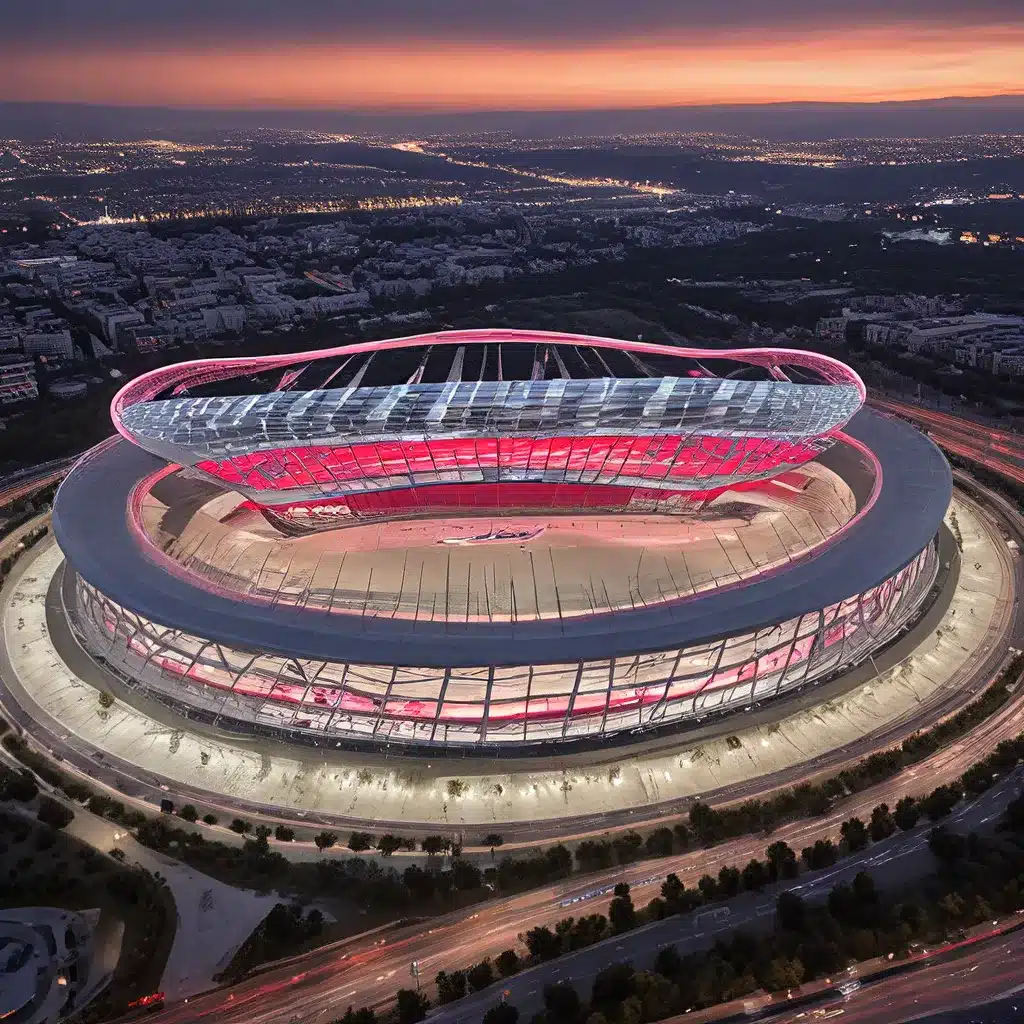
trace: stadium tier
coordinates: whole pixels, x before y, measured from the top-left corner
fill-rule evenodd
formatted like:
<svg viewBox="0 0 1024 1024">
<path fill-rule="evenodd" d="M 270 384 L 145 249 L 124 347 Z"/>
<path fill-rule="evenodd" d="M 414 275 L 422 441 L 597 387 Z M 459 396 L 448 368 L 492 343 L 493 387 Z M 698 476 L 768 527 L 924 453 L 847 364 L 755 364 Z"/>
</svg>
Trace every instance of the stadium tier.
<svg viewBox="0 0 1024 1024">
<path fill-rule="evenodd" d="M 431 335 L 286 356 L 186 363 L 142 376 L 121 391 L 111 409 L 121 435 L 86 455 L 60 488 L 53 513 L 56 534 L 73 572 L 65 573 L 65 603 L 82 644 L 132 691 L 215 727 L 293 741 L 404 752 L 532 753 L 643 736 L 758 705 L 831 678 L 887 645 L 921 614 L 939 572 L 937 534 L 952 491 L 949 468 L 932 442 L 905 425 L 861 409 L 864 387 L 848 367 L 820 355 L 783 349 L 710 351 L 575 336 L 494 330 Z"/>
<path fill-rule="evenodd" d="M 329 528 L 339 519 L 449 511 L 460 508 L 535 509 L 580 507 L 656 511 L 701 504 L 725 487 L 756 483 L 809 461 L 834 442 L 834 433 L 863 402 L 863 386 L 851 371 L 828 357 L 784 350 L 707 351 L 529 332 L 474 331 L 360 345 L 308 355 L 186 364 L 149 374 L 125 388 L 114 404 L 114 418 L 124 436 L 168 461 L 189 466 L 243 494 L 273 522 L 289 530 Z"/>
</svg>

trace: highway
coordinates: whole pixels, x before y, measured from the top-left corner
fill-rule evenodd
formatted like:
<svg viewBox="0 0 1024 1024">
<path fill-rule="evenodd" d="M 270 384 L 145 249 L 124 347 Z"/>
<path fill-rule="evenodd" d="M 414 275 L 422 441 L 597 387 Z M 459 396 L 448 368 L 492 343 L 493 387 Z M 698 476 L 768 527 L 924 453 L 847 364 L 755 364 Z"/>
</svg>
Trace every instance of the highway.
<svg viewBox="0 0 1024 1024">
<path fill-rule="evenodd" d="M 954 416 L 940 411 L 911 405 L 880 397 L 872 397 L 869 402 L 870 407 L 907 419 L 929 434 L 933 441 L 947 451 L 981 465 L 993 472 L 1004 476 L 1016 483 L 1024 485 L 1024 437 L 1018 434 Z"/>
<path fill-rule="evenodd" d="M 609 893 L 563 906 L 566 901 L 623 880 L 631 883 L 635 903 L 640 906 L 658 894 L 661 880 L 671 870 L 690 886 L 706 871 L 714 873 L 724 864 L 742 864 L 762 853 L 768 842 L 787 837 L 799 848 L 821 835 L 837 837 L 839 820 L 850 813 L 776 832 L 770 837 L 745 838 L 713 848 L 609 871 L 493 902 L 433 921 L 428 929 L 416 925 L 342 942 L 302 956 L 230 988 L 218 990 L 152 1016 L 154 1024 L 182 1024 L 205 1021 L 221 1024 L 276 1024 L 297 1018 L 304 1023 L 340 1016 L 347 1007 L 387 1003 L 398 987 L 411 987 L 410 963 L 417 959 L 426 988 L 439 970 L 461 969 L 510 947 L 525 952 L 516 935 L 540 924 L 552 924 L 561 917 L 607 911 Z M 897 888 L 911 878 L 932 871 L 933 863 L 926 851 L 927 826 L 895 836 L 827 869 L 732 900 L 718 921 L 709 911 L 659 922 L 525 972 L 432 1015 L 432 1022 L 476 1024 L 504 987 L 527 1021 L 539 1006 L 544 984 L 571 979 L 585 993 L 598 970 L 622 958 L 645 967 L 663 945 L 673 943 L 682 951 L 708 947 L 719 934 L 737 926 L 771 927 L 776 893 L 787 887 L 810 899 L 824 898 L 831 887 L 868 867 L 880 886 Z M 1009 777 L 974 803 L 957 809 L 949 824 L 963 830 L 984 828 L 1016 792 L 1019 778 Z"/>
<path fill-rule="evenodd" d="M 80 456 L 76 455 L 68 458 L 52 461 L 0 479 L 0 508 L 20 498 L 25 497 L 44 487 L 57 482 L 65 476 Z"/>
<path fill-rule="evenodd" d="M 917 1021 L 933 1024 L 1004 1024 L 1024 1020 L 1024 994 L 1002 996 L 1006 993 L 1021 992 L 1021 963 L 1024 952 L 1024 930 L 989 940 L 954 957 L 941 957 L 937 963 L 885 981 L 865 986 L 848 997 L 821 1004 L 826 1010 L 842 1009 L 841 1024 L 876 1024 L 880 1021 L 902 1022 Z M 805 1010 L 772 1017 L 781 1024 L 810 1023 L 817 1019 Z M 987 1010 L 976 1006 L 994 997 L 999 998 L 999 1004 Z"/>
</svg>

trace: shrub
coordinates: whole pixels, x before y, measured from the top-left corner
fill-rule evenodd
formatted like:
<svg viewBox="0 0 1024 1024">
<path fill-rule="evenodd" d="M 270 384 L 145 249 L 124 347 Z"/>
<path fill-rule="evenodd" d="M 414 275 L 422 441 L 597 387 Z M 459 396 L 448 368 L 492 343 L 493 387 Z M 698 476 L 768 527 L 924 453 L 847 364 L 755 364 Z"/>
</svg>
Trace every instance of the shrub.
<svg viewBox="0 0 1024 1024">
<path fill-rule="evenodd" d="M 390 856 L 396 851 L 404 845 L 404 841 L 398 837 L 391 834 L 385 834 L 380 837 L 377 843 L 377 848 L 382 856 Z"/>
<path fill-rule="evenodd" d="M 518 955 L 513 949 L 507 949 L 500 954 L 496 959 L 495 964 L 499 972 L 502 977 L 510 977 L 518 972 L 520 968 L 520 960 Z"/>
<path fill-rule="evenodd" d="M 364 832 L 352 832 L 349 838 L 348 844 L 348 848 L 354 852 L 360 852 L 368 850 L 372 847 L 373 838 L 371 834 Z"/>
<path fill-rule="evenodd" d="M 333 847 L 337 841 L 337 837 L 335 833 L 325 830 L 317 835 L 314 839 L 315 844 L 320 851 Z"/>
</svg>

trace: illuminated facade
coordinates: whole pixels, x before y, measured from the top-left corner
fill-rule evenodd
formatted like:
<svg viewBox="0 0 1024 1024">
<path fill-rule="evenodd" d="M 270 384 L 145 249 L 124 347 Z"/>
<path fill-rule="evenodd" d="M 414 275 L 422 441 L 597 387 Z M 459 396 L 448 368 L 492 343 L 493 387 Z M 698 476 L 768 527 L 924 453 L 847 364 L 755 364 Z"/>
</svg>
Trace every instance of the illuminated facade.
<svg viewBox="0 0 1024 1024">
<path fill-rule="evenodd" d="M 546 664 L 399 667 L 389 663 L 361 664 L 293 658 L 240 650 L 155 623 L 121 608 L 81 580 L 77 588 L 78 625 L 90 650 L 96 651 L 135 690 L 212 724 L 267 734 L 282 732 L 297 740 L 367 741 L 424 746 L 532 744 L 596 737 L 702 719 L 711 714 L 740 709 L 823 678 L 862 659 L 894 636 L 914 613 L 935 578 L 937 550 L 930 546 L 902 571 L 871 591 L 766 629 L 688 647 L 621 657 Z"/>
<path fill-rule="evenodd" d="M 822 681 L 875 653 L 916 619 L 939 573 L 937 534 L 951 489 L 948 465 L 926 437 L 861 409 L 864 387 L 848 367 L 820 355 L 781 349 L 709 351 L 563 335 L 495 330 L 432 335 L 287 356 L 188 363 L 144 375 L 123 388 L 111 408 L 121 439 L 96 448 L 76 467 L 58 495 L 53 525 L 70 564 L 64 596 L 81 643 L 131 690 L 216 727 L 300 742 L 406 751 L 537 752 L 641 734 L 739 710 Z"/>
</svg>

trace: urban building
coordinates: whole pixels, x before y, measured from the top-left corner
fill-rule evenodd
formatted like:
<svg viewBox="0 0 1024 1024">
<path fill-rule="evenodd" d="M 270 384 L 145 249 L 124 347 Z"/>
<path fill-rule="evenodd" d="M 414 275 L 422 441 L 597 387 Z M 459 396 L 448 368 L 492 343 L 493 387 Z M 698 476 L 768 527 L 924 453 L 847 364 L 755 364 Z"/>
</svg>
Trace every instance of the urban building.
<svg viewBox="0 0 1024 1024">
<path fill-rule="evenodd" d="M 53 1024 L 83 1008 L 102 987 L 93 970 L 92 955 L 93 938 L 100 915 L 98 910 L 77 913 L 57 908 L 35 907 L 0 910 L 0 957 L 4 965 L 0 972 L 0 1019 L 23 1024 Z"/>
<path fill-rule="evenodd" d="M 0 404 L 9 404 L 38 398 L 39 393 L 34 362 L 21 356 L 0 356 Z"/>
<path fill-rule="evenodd" d="M 25 334 L 22 339 L 22 348 L 26 356 L 35 356 L 58 360 L 70 360 L 74 358 L 75 352 L 70 330 L 63 330 L 45 333 L 33 333 Z"/>
</svg>

